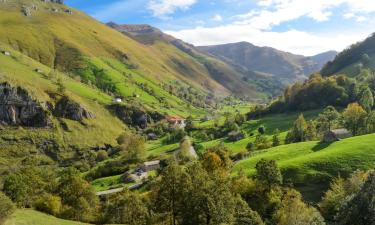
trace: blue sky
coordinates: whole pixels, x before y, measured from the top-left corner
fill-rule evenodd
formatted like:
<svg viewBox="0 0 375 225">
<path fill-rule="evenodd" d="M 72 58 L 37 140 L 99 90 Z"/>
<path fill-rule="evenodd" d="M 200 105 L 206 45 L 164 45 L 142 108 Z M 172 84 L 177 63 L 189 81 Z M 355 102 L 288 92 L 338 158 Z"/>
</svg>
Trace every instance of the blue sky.
<svg viewBox="0 0 375 225">
<path fill-rule="evenodd" d="M 66 4 L 84 11 L 102 22 L 112 21 L 122 24 L 150 24 L 176 37 L 195 45 L 204 45 L 219 44 L 243 41 L 247 41 L 260 46 L 268 46 L 298 54 L 311 55 L 330 50 L 342 50 L 351 44 L 363 39 L 375 31 L 375 0 L 214 0 L 89 0 L 66 0 Z"/>
</svg>

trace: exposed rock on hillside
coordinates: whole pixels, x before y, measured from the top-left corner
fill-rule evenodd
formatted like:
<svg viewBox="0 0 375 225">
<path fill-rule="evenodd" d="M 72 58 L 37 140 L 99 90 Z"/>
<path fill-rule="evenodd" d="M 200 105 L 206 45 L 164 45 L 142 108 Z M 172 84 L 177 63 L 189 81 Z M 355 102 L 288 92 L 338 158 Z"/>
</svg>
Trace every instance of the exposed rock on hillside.
<svg viewBox="0 0 375 225">
<path fill-rule="evenodd" d="M 33 127 L 46 127 L 50 125 L 50 121 L 48 117 L 48 114 L 38 102 L 32 99 L 29 95 L 27 91 L 19 87 L 12 87 L 7 83 L 2 83 L 0 86 L 0 122 L 6 125 L 17 125 Z"/>
<path fill-rule="evenodd" d="M 137 126 L 143 129 L 147 128 L 149 123 L 158 121 L 165 119 L 165 116 L 157 112 L 148 112 L 145 110 L 135 107 L 116 104 L 110 106 L 110 110 L 121 120 L 126 124 L 133 127 Z"/>
<path fill-rule="evenodd" d="M 84 108 L 79 104 L 69 99 L 68 97 L 64 96 L 57 103 L 54 110 L 54 115 L 58 117 L 61 117 L 77 121 L 81 121 L 84 119 L 92 119 L 96 116 Z"/>
</svg>

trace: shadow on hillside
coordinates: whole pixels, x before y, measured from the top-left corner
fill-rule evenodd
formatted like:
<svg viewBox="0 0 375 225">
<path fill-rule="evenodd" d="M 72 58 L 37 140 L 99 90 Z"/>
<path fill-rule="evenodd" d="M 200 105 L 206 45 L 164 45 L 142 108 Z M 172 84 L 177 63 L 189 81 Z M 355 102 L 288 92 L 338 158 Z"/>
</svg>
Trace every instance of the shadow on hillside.
<svg viewBox="0 0 375 225">
<path fill-rule="evenodd" d="M 316 152 L 324 149 L 330 146 L 332 143 L 324 143 L 320 142 L 311 149 L 315 152 Z"/>
</svg>

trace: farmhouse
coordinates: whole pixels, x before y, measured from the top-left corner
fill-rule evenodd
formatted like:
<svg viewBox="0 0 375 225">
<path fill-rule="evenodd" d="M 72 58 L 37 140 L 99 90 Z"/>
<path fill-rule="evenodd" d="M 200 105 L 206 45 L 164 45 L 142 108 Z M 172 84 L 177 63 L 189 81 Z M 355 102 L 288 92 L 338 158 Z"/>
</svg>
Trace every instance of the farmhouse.
<svg viewBox="0 0 375 225">
<path fill-rule="evenodd" d="M 169 116 L 166 118 L 169 124 L 176 126 L 180 128 L 185 128 L 186 124 L 185 123 L 185 119 L 182 118 L 177 116 Z"/>
<path fill-rule="evenodd" d="M 140 168 L 145 172 L 156 170 L 160 169 L 160 161 L 158 160 L 154 161 L 152 161 L 144 162 Z"/>
<path fill-rule="evenodd" d="M 337 130 L 333 130 L 329 131 L 324 135 L 323 140 L 324 143 L 329 143 L 352 137 L 352 134 L 346 129 L 335 129 Z"/>
</svg>

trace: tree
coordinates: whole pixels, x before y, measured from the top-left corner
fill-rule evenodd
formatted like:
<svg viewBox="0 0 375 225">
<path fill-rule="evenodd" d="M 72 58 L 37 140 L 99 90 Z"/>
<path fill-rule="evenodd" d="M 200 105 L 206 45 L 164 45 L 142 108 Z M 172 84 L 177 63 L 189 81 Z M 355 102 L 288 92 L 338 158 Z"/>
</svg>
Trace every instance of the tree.
<svg viewBox="0 0 375 225">
<path fill-rule="evenodd" d="M 277 162 L 273 160 L 269 160 L 261 159 L 256 165 L 256 174 L 255 176 L 257 180 L 264 184 L 265 184 L 269 191 L 274 186 L 278 186 L 282 184 L 282 177 L 281 172 L 276 163 Z"/>
<path fill-rule="evenodd" d="M 265 135 L 259 134 L 256 137 L 255 141 L 254 143 L 256 148 L 259 150 L 270 148 L 272 145 Z"/>
<path fill-rule="evenodd" d="M 366 118 L 366 125 L 367 133 L 374 133 L 375 131 L 375 112 L 371 112 L 371 114 L 370 112 Z"/>
<path fill-rule="evenodd" d="M 177 155 L 178 160 L 184 163 L 191 161 L 195 159 L 195 155 L 192 155 L 191 151 L 190 149 L 192 148 L 192 144 L 189 137 L 187 135 L 180 143 L 180 148 Z"/>
<path fill-rule="evenodd" d="M 46 188 L 47 184 L 38 173 L 40 172 L 34 168 L 27 168 L 19 171 L 10 175 L 5 179 L 3 191 L 17 206 L 22 207 L 32 207 L 35 201 L 40 195 L 44 193 Z"/>
<path fill-rule="evenodd" d="M 139 194 L 126 190 L 114 197 L 110 202 L 106 209 L 105 221 L 106 223 L 117 224 L 142 225 L 146 225 L 149 218 L 149 214 L 148 209 L 145 203 L 145 199 L 141 198 Z"/>
<path fill-rule="evenodd" d="M 63 218 L 70 219 L 78 221 L 89 222 L 95 221 L 97 215 L 98 199 L 93 188 L 91 184 L 90 184 L 81 177 L 79 172 L 73 168 L 69 168 L 62 172 L 60 177 L 56 192 L 61 199 L 63 205 L 62 214 L 61 214 Z"/>
<path fill-rule="evenodd" d="M 318 122 L 319 130 L 321 131 L 323 135 L 328 131 L 332 130 L 333 126 L 337 121 L 340 116 L 340 115 L 337 111 L 333 106 L 327 106 L 321 114 L 320 113 L 317 120 Z"/>
<path fill-rule="evenodd" d="M 123 156 L 125 160 L 133 161 L 138 162 L 144 160 L 146 156 L 146 151 L 145 142 L 144 138 L 138 135 L 123 135 L 125 136 L 120 136 L 117 141 L 122 144 L 118 147 Z"/>
<path fill-rule="evenodd" d="M 253 211 L 243 199 L 238 196 L 237 196 L 235 200 L 235 220 L 234 225 L 264 225 L 264 224 L 261 218 L 257 212 Z"/>
<path fill-rule="evenodd" d="M 335 217 L 348 198 L 353 195 L 359 192 L 363 184 L 366 180 L 368 176 L 368 173 L 360 171 L 356 171 L 346 180 L 340 177 L 336 178 L 331 182 L 329 190 L 325 193 L 319 205 L 320 210 L 328 222 L 334 222 Z"/>
<path fill-rule="evenodd" d="M 11 215 L 12 215 L 15 210 L 16 207 L 15 206 L 13 203 L 4 193 L 0 192 L 0 224 L 4 224 L 2 223 Z"/>
<path fill-rule="evenodd" d="M 354 194 L 351 198 L 348 199 L 346 203 L 342 205 L 335 219 L 336 220 L 336 224 L 341 225 L 361 225 L 374 224 L 375 220 L 375 172 L 371 172 L 368 177 L 366 181 L 360 189 L 358 193 Z"/>
<path fill-rule="evenodd" d="M 359 104 L 368 112 L 370 112 L 372 109 L 374 105 L 374 98 L 371 89 L 368 87 L 366 87 L 362 92 L 359 100 Z"/>
<path fill-rule="evenodd" d="M 178 166 L 175 162 L 171 162 L 162 172 L 160 176 L 161 178 L 157 184 L 154 188 L 153 193 L 154 210 L 157 212 L 164 213 L 170 217 L 171 224 L 175 225 L 178 224 L 178 219 L 181 218 L 181 214 L 184 207 L 184 193 L 186 190 L 186 183 L 188 175 L 187 174 L 182 167 Z"/>
<path fill-rule="evenodd" d="M 307 123 L 302 113 L 300 115 L 294 123 L 292 130 L 288 133 L 286 140 L 286 143 L 302 142 L 307 140 L 306 137 Z"/>
<path fill-rule="evenodd" d="M 275 147 L 280 145 L 280 137 L 279 139 L 280 131 L 277 129 L 276 129 L 273 136 L 272 141 L 272 146 Z"/>
<path fill-rule="evenodd" d="M 258 133 L 262 135 L 265 134 L 266 130 L 267 129 L 263 126 L 260 126 L 258 129 Z"/>
<path fill-rule="evenodd" d="M 283 197 L 281 207 L 277 213 L 278 225 L 325 225 L 324 219 L 316 209 L 312 207 L 306 205 L 301 199 L 301 195 L 296 190 L 290 189 Z"/>
<path fill-rule="evenodd" d="M 364 125 L 363 123 L 366 115 L 366 111 L 357 103 L 352 103 L 351 105 L 350 103 L 343 113 L 344 123 L 345 123 L 345 127 L 351 131 L 353 135 L 358 135 L 360 131 L 361 127 L 362 129 Z"/>
<path fill-rule="evenodd" d="M 308 141 L 312 141 L 316 139 L 317 135 L 316 125 L 315 125 L 314 121 L 311 120 L 307 122 L 306 135 L 306 140 Z"/>
<path fill-rule="evenodd" d="M 57 196 L 55 196 L 51 194 L 45 193 L 47 194 L 42 195 L 36 202 L 34 206 L 37 210 L 54 216 L 58 216 L 61 212 L 62 207 L 61 198 Z"/>
</svg>

